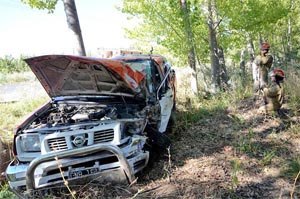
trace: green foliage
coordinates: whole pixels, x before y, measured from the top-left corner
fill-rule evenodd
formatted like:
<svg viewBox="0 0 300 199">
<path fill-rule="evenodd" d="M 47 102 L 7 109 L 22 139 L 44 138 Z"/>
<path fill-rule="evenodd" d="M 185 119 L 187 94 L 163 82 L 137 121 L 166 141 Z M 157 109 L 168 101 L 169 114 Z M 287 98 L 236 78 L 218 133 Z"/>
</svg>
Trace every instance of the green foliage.
<svg viewBox="0 0 300 199">
<path fill-rule="evenodd" d="M 29 71 L 30 69 L 24 61 L 25 57 L 21 56 L 21 57 L 17 59 L 13 57 L 9 56 L 5 56 L 4 58 L 0 58 L 0 72 L 1 74 L 18 73 L 26 71 Z"/>
<path fill-rule="evenodd" d="M 246 37 L 249 34 L 254 43 L 254 47 L 258 47 L 260 40 L 268 40 L 272 45 L 272 49 L 279 59 L 286 55 L 297 58 L 297 49 L 290 44 L 296 44 L 299 40 L 299 34 L 300 26 L 299 22 L 295 20 L 299 14 L 300 5 L 299 1 L 275 0 L 266 1 L 258 0 L 254 1 L 250 0 L 230 0 L 226 1 L 222 0 L 212 1 L 216 4 L 214 12 L 215 16 L 215 29 L 218 44 L 223 48 L 225 54 L 226 62 L 230 61 L 239 62 L 240 54 L 239 56 L 240 49 L 245 48 L 247 44 Z M 190 48 L 185 38 L 186 34 L 184 23 L 184 18 L 180 8 L 180 2 L 169 0 L 165 1 L 151 0 L 123 0 L 122 12 L 130 15 L 134 19 L 138 20 L 137 26 L 133 29 L 127 29 L 127 33 L 129 38 L 138 40 L 136 46 L 149 50 L 151 46 L 159 45 L 164 47 L 174 57 L 179 58 L 181 65 L 187 65 L 188 61 L 187 55 Z M 187 0 L 190 22 L 193 35 L 193 43 L 195 46 L 197 61 L 207 63 L 210 58 L 208 30 L 207 25 L 208 14 L 207 7 L 207 1 L 197 0 Z M 290 35 L 286 34 L 290 31 Z"/>
<path fill-rule="evenodd" d="M 32 8 L 43 9 L 47 9 L 49 13 L 53 13 L 53 12 L 55 9 L 56 3 L 57 5 L 57 0 L 21 0 L 23 3 L 28 5 Z"/>
<path fill-rule="evenodd" d="M 224 1 L 217 1 L 220 14 L 225 16 L 230 20 L 228 20 L 230 28 L 237 30 L 254 31 L 259 32 L 263 30 L 268 29 L 280 19 L 286 16 L 289 12 L 289 7 L 284 3 L 287 1 L 281 0 L 258 1 L 248 0 L 242 0 L 244 1 L 236 0 L 228 0 Z M 232 8 L 234 4 L 234 10 Z"/>
<path fill-rule="evenodd" d="M 8 184 L 4 184 L 6 185 L 0 185 L 1 188 L 0 193 L 0 198 L 3 199 L 17 199 L 17 198 L 9 189 Z"/>
<path fill-rule="evenodd" d="M 183 24 L 183 20 L 180 11 L 179 2 L 169 0 L 165 1 L 151 0 L 138 0 L 140 1 L 132 0 L 124 0 L 123 5 L 122 12 L 125 13 L 130 14 L 133 18 L 140 19 L 138 26 L 132 29 L 126 29 L 129 38 L 137 40 L 137 46 L 146 49 L 148 52 L 151 47 L 157 44 L 165 47 L 169 50 L 172 55 L 177 55 L 186 62 L 186 56 L 188 49 L 185 43 L 185 34 Z M 155 51 L 157 48 L 155 46 Z"/>
</svg>

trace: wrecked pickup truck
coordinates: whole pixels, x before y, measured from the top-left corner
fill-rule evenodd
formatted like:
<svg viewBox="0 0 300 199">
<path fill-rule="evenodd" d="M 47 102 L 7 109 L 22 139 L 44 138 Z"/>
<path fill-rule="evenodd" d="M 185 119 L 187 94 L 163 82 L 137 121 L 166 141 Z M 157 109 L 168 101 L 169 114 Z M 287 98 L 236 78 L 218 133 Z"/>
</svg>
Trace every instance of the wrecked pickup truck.
<svg viewBox="0 0 300 199">
<path fill-rule="evenodd" d="M 24 122 L 17 127 L 14 137 L 13 153 L 15 157 L 6 170 L 6 175 L 10 187 L 14 193 L 20 196 L 26 191 L 31 191 L 63 184 L 66 180 L 68 183 L 90 179 L 101 181 L 126 181 L 130 183 L 134 181 L 137 173 L 147 166 L 151 152 L 151 147 L 163 145 L 168 142 L 163 136 L 166 130 L 173 110 L 175 106 L 175 73 L 165 58 L 159 55 L 144 55 L 130 54 L 107 59 L 64 55 L 51 55 L 29 58 L 25 60 L 48 94 L 51 100 L 32 113 Z"/>
</svg>

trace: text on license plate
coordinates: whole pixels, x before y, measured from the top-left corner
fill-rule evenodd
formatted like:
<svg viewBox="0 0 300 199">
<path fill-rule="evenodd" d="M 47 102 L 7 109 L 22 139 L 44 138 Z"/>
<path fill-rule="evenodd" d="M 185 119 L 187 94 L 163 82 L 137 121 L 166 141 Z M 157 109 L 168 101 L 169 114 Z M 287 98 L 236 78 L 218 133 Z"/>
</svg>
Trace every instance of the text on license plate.
<svg viewBox="0 0 300 199">
<path fill-rule="evenodd" d="M 87 175 L 98 173 L 101 170 L 98 168 L 91 168 L 87 169 L 80 170 L 70 171 L 69 174 L 69 178 L 75 178 Z"/>
</svg>

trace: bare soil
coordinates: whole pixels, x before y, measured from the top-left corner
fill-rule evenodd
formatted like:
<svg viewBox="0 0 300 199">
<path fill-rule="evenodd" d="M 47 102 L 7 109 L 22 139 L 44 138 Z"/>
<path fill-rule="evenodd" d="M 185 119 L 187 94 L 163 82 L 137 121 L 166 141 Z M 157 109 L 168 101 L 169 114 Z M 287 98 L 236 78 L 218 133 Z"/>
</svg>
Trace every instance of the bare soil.
<svg viewBox="0 0 300 199">
<path fill-rule="evenodd" d="M 289 160 L 299 156 L 299 133 L 294 129 L 299 129 L 299 112 L 292 112 L 286 105 L 284 108 L 285 116 L 259 114 L 257 110 L 257 103 L 250 99 L 246 99 L 236 106 L 225 109 L 217 109 L 202 118 L 192 126 L 187 128 L 183 121 L 177 121 L 175 128 L 168 134 L 172 142 L 171 148 L 152 163 L 140 175 L 135 183 L 131 185 L 116 185 L 108 184 L 102 185 L 90 183 L 86 186 L 77 189 L 76 198 L 189 198 L 194 199 L 207 198 L 259 198 L 263 199 L 286 198 L 300 198 L 299 183 L 294 184 L 296 177 L 288 176 L 284 173 Z M 71 195 L 59 193 L 58 198 Z"/>
</svg>

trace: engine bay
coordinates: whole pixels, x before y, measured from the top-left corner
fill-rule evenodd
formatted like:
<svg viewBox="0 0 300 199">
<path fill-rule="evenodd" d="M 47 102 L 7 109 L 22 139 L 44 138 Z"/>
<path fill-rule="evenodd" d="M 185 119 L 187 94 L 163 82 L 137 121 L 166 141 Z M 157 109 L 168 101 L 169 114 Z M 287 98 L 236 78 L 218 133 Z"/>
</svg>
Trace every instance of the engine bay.
<svg viewBox="0 0 300 199">
<path fill-rule="evenodd" d="M 115 103 L 109 105 L 93 102 L 71 101 L 61 101 L 57 102 L 53 102 L 50 108 L 37 117 L 35 119 L 29 126 L 27 126 L 26 130 L 30 130 L 38 128 L 45 128 L 58 127 L 75 124 L 79 124 L 83 122 L 104 121 L 110 120 L 125 119 L 136 118 L 142 116 L 141 112 L 143 112 L 141 107 L 137 104 Z"/>
</svg>

